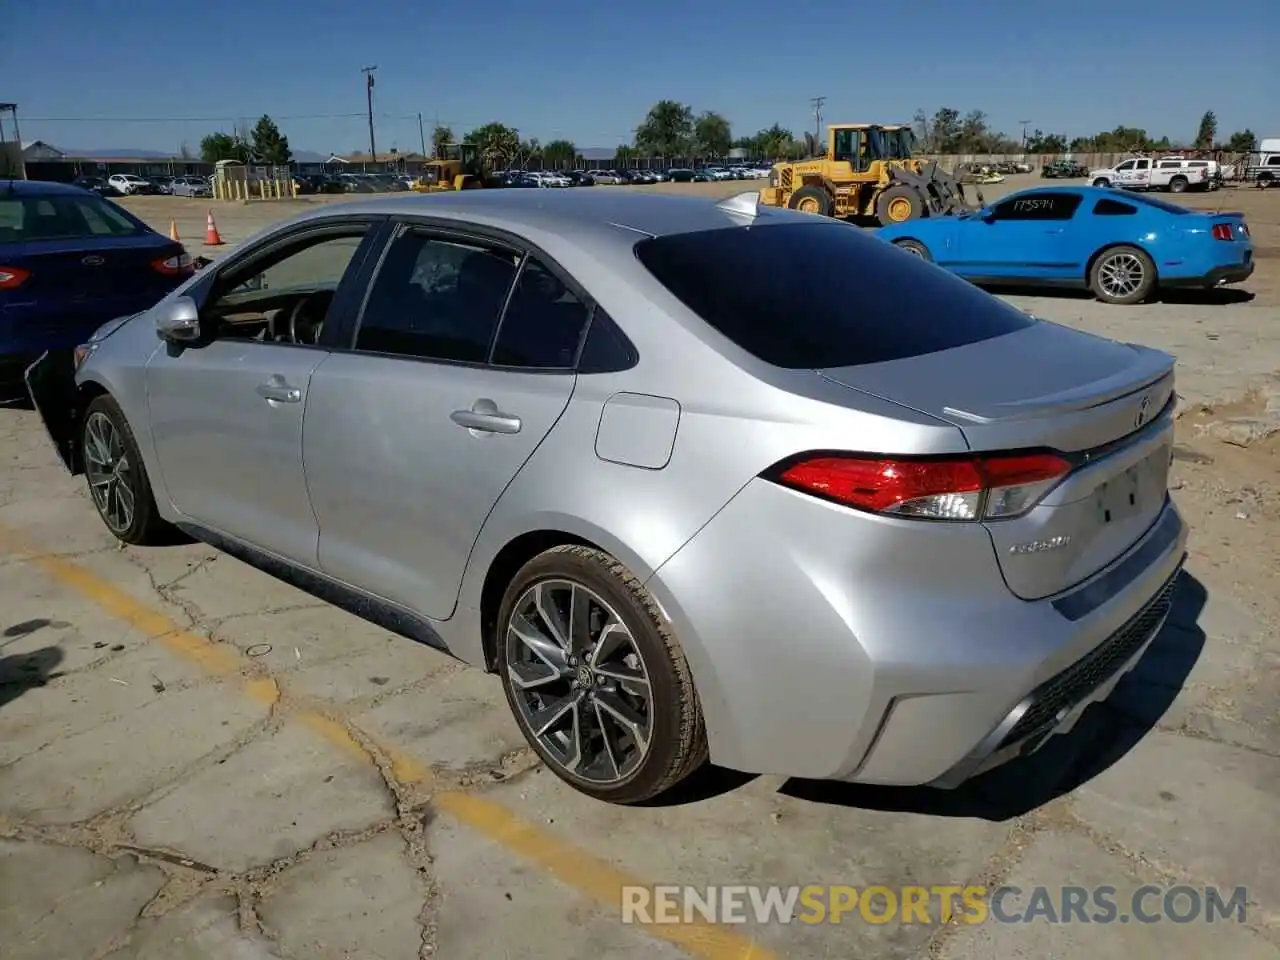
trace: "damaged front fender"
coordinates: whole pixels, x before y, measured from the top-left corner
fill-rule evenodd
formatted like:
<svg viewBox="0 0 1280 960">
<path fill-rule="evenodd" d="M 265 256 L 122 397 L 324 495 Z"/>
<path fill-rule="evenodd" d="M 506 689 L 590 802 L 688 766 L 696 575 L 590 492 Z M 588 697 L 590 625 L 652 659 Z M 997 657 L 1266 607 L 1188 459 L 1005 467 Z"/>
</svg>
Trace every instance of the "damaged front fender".
<svg viewBox="0 0 1280 960">
<path fill-rule="evenodd" d="M 78 454 L 77 434 L 83 405 L 83 396 L 76 383 L 73 355 L 70 351 L 47 351 L 24 372 L 24 378 L 29 396 L 44 424 L 47 433 L 66 469 L 75 476 L 84 470 Z"/>
</svg>

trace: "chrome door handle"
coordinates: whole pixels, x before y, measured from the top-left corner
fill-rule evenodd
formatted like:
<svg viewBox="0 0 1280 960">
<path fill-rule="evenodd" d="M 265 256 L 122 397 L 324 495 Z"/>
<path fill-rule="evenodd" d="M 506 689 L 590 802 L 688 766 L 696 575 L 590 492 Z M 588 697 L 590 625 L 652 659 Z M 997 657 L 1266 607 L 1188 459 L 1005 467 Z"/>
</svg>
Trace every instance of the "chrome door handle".
<svg viewBox="0 0 1280 960">
<path fill-rule="evenodd" d="M 290 387 L 282 383 L 268 382 L 257 385 L 256 392 L 266 400 L 287 403 L 296 403 L 302 400 L 302 390 Z"/>
<path fill-rule="evenodd" d="M 467 429 L 489 433 L 504 434 L 516 434 L 521 430 L 522 422 L 520 418 L 497 411 L 471 409 L 454 411 L 450 416 L 453 422 Z"/>
</svg>

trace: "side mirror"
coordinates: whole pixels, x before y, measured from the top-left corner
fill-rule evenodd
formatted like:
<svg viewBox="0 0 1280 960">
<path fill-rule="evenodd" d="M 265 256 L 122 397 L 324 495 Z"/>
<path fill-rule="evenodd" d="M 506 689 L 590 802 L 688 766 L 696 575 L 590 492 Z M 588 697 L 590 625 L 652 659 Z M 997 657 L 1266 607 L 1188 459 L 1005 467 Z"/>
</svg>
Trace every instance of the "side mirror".
<svg viewBox="0 0 1280 960">
<path fill-rule="evenodd" d="M 993 208 L 988 207 L 983 209 L 979 213 L 979 217 L 983 222 L 990 223 L 994 222 L 996 218 L 995 213 Z"/>
<path fill-rule="evenodd" d="M 187 344 L 199 340 L 201 333 L 199 313 L 196 303 L 190 297 L 179 297 L 160 306 L 156 322 L 156 331 L 159 338 L 167 342 L 177 344 Z"/>
</svg>

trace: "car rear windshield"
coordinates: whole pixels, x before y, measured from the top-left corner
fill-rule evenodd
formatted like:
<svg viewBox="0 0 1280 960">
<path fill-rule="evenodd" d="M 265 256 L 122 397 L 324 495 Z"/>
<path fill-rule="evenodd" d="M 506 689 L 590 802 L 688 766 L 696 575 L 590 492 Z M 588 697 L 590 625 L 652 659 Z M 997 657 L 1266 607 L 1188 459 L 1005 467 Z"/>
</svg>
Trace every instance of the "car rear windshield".
<svg viewBox="0 0 1280 960">
<path fill-rule="evenodd" d="M 1188 214 L 1192 211 L 1185 207 L 1147 195 L 1130 192 L 1125 197 L 1126 201 L 1133 201 L 1151 206 L 1169 213 L 1180 215 Z"/>
<path fill-rule="evenodd" d="M 48 194 L 11 197 L 0 197 L 0 243 L 129 236 L 142 232 L 140 226 L 110 203 L 94 195 Z"/>
<path fill-rule="evenodd" d="M 885 362 L 937 352 L 1001 336 L 1030 326 L 1036 320 L 922 259 L 902 252 L 848 224 L 817 220 L 813 223 L 731 228 L 671 235 L 641 241 L 634 249 L 639 260 L 657 280 L 709 325 L 754 356 L 777 367 L 818 369 Z"/>
</svg>

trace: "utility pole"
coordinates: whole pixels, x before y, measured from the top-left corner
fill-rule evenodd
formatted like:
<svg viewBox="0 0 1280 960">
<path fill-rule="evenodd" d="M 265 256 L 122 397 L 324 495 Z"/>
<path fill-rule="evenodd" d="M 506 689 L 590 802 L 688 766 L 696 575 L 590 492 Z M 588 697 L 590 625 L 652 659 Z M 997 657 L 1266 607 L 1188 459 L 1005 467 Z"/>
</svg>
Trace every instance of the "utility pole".
<svg viewBox="0 0 1280 960">
<path fill-rule="evenodd" d="M 421 154 L 425 159 L 427 156 L 425 141 L 425 136 L 422 115 L 420 111 L 417 115 L 420 136 Z"/>
<path fill-rule="evenodd" d="M 822 108 L 827 98 L 825 96 L 811 97 L 810 102 L 813 108 L 815 121 L 815 136 L 819 145 L 822 143 Z"/>
<path fill-rule="evenodd" d="M 1022 148 L 1024 153 L 1025 153 L 1028 140 L 1027 131 L 1028 126 L 1031 121 L 1025 119 L 1018 121 L 1022 127 Z"/>
<path fill-rule="evenodd" d="M 372 106 L 372 100 L 374 84 L 374 72 L 379 68 L 375 65 L 362 68 L 362 72 L 366 77 L 366 81 L 370 158 L 372 162 L 376 162 L 376 150 L 374 136 L 374 126 Z"/>
</svg>

